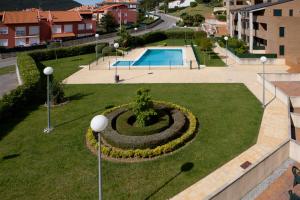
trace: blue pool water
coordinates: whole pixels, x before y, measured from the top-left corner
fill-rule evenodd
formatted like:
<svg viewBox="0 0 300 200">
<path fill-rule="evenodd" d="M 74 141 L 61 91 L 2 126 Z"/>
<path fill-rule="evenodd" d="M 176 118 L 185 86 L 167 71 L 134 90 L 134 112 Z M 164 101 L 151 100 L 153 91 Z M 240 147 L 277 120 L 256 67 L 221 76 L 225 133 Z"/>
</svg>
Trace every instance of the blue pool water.
<svg viewBox="0 0 300 200">
<path fill-rule="evenodd" d="M 138 60 L 134 62 L 132 61 L 118 61 L 112 66 L 129 66 L 130 63 L 131 65 L 132 66 L 166 66 L 183 65 L 183 54 L 182 49 L 148 49 Z"/>
</svg>

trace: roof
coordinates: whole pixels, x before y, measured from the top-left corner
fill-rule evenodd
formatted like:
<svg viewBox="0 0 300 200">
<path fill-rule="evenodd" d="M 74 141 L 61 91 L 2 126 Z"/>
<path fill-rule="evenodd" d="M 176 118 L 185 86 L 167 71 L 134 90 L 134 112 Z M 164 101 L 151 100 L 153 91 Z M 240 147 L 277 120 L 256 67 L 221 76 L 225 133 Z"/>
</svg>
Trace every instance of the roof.
<svg viewBox="0 0 300 200">
<path fill-rule="evenodd" d="M 36 11 L 7 11 L 9 12 L 5 12 L 3 21 L 5 25 L 6 24 L 21 24 L 38 23 L 39 21 L 38 16 L 38 12 Z"/>
<path fill-rule="evenodd" d="M 111 5 L 105 5 L 93 11 L 96 12 L 103 12 L 109 9 L 116 7 L 125 6 L 124 4 L 115 4 Z"/>
<path fill-rule="evenodd" d="M 105 0 L 100 4 L 113 4 L 117 3 L 122 4 L 138 4 L 140 3 L 136 0 Z"/>
<path fill-rule="evenodd" d="M 53 22 L 78 22 L 82 21 L 81 17 L 79 13 L 80 12 L 74 11 L 51 11 L 51 17 Z"/>
<path fill-rule="evenodd" d="M 272 2 L 262 3 L 246 7 L 244 7 L 236 10 L 249 12 L 254 11 L 264 9 L 264 8 L 280 4 L 286 3 L 291 1 L 295 1 L 293 0 L 279 0 L 275 2 Z"/>
</svg>

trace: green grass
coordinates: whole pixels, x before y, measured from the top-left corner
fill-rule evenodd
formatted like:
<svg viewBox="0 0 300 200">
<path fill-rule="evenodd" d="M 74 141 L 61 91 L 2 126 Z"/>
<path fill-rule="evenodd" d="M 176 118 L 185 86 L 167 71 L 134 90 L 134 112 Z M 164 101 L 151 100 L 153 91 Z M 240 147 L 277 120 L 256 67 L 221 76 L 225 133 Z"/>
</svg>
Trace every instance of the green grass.
<svg viewBox="0 0 300 200">
<path fill-rule="evenodd" d="M 10 65 L 12 66 L 8 66 L 6 67 L 0 68 L 0 75 L 6 75 L 4 74 L 14 73 L 15 71 L 15 67 L 16 69 L 15 65 Z"/>
<path fill-rule="evenodd" d="M 85 145 L 85 132 L 93 116 L 101 112 L 109 105 L 118 105 L 132 101 L 138 88 L 143 87 L 151 89 L 151 96 L 155 99 L 173 102 L 189 108 L 199 120 L 199 132 L 191 143 L 170 155 L 151 161 L 136 163 L 122 163 L 103 161 L 103 198 L 116 200 L 127 199 L 133 200 L 148 199 L 166 199 L 178 193 L 207 175 L 248 148 L 256 142 L 258 132 L 262 115 L 262 110 L 259 102 L 243 84 L 127 84 L 113 85 L 66 85 L 65 91 L 72 101 L 64 106 L 53 108 L 52 121 L 55 128 L 51 134 L 47 135 L 43 134 L 43 130 L 46 126 L 46 108 L 42 106 L 28 113 L 24 119 L 15 117 L 6 123 L 0 123 L 0 136 L 7 135 L 0 140 L 0 188 L 1 200 L 20 199 L 25 200 L 62 199 L 97 199 L 97 157 L 91 154 Z M 69 58 L 70 63 L 62 63 L 67 59 L 60 59 L 56 61 L 48 61 L 58 72 L 61 65 L 60 74 L 54 74 L 61 79 L 65 78 L 75 67 L 70 64 L 77 57 Z M 180 172 L 181 166 L 188 162 L 193 166 L 191 170 L 186 172 Z M 17 124 L 17 120 L 23 120 Z"/>
<path fill-rule="evenodd" d="M 197 46 L 196 49 L 196 53 L 199 55 L 200 59 L 200 63 L 207 66 L 208 67 L 212 66 L 213 67 L 225 67 L 226 65 L 220 57 L 215 52 L 211 51 L 210 53 L 206 52 L 201 52 L 199 48 Z"/>
<path fill-rule="evenodd" d="M 158 42 L 148 44 L 145 46 L 182 46 L 186 45 L 184 40 L 182 39 L 165 39 L 167 40 L 163 40 Z M 190 41 L 188 38 L 187 43 L 188 44 L 190 45 L 191 41 L 190 43 L 191 39 Z"/>
<path fill-rule="evenodd" d="M 169 14 L 177 17 L 181 17 L 180 16 L 182 13 L 186 13 L 190 15 L 194 15 L 199 14 L 203 15 L 205 18 L 210 17 L 213 12 L 213 8 L 209 6 L 208 6 L 205 4 L 199 4 L 195 7 L 188 7 L 184 9 L 176 11 L 177 12 L 167 13 Z"/>
<path fill-rule="evenodd" d="M 93 54 L 80 55 L 82 56 L 69 57 L 56 60 L 50 60 L 42 62 L 43 65 L 46 66 L 51 66 L 54 68 L 54 72 L 55 78 L 59 81 L 61 81 L 72 74 L 81 69 L 78 67 L 82 65 L 87 65 L 93 61 L 95 60 L 95 53 L 91 53 Z"/>
</svg>

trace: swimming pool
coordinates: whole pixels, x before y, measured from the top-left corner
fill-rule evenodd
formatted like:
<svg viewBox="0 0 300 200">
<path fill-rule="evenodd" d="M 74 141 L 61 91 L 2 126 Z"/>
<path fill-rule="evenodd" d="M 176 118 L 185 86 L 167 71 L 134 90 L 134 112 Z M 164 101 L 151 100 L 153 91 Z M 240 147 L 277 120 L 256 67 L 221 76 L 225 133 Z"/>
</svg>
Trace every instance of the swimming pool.
<svg viewBox="0 0 300 200">
<path fill-rule="evenodd" d="M 158 67 L 163 66 L 181 66 L 184 64 L 183 59 L 183 50 L 181 49 L 147 49 L 138 60 L 134 61 L 118 61 L 112 65 L 115 66 L 143 66 L 154 66 Z"/>
</svg>

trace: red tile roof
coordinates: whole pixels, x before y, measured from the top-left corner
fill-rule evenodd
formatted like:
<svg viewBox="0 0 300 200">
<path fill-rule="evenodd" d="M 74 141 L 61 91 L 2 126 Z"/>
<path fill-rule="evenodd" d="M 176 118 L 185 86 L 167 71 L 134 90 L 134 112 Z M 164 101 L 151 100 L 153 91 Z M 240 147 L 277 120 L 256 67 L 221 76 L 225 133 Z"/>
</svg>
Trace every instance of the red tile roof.
<svg viewBox="0 0 300 200">
<path fill-rule="evenodd" d="M 81 17 L 79 13 L 80 12 L 74 11 L 51 11 L 51 17 L 50 21 L 51 20 L 54 22 L 78 22 L 82 21 Z"/>
<path fill-rule="evenodd" d="M 96 12 L 103 12 L 109 9 L 116 7 L 125 6 L 124 4 L 115 4 L 111 5 L 105 5 L 93 11 Z"/>
<path fill-rule="evenodd" d="M 4 13 L 4 18 L 3 20 L 4 24 L 17 24 L 34 23 L 38 23 L 39 21 L 38 16 L 38 12 L 36 11 L 9 11 Z"/>
</svg>

